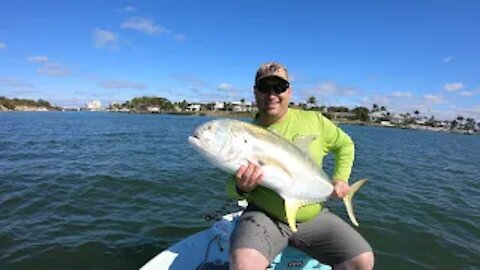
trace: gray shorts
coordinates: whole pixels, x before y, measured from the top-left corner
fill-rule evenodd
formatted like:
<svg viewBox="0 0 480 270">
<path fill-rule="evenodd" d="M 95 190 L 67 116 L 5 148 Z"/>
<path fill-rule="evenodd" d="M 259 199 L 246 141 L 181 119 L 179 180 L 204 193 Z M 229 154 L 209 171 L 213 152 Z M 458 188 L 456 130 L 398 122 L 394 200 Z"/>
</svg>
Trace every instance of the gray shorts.
<svg viewBox="0 0 480 270">
<path fill-rule="evenodd" d="M 356 230 L 336 215 L 324 208 L 318 216 L 309 222 L 297 223 L 297 233 L 293 233 L 287 224 L 249 206 L 249 207 L 240 218 L 231 236 L 231 250 L 242 248 L 251 248 L 256 250 L 263 254 L 270 262 L 284 249 L 289 245 L 293 246 L 319 261 L 333 266 L 350 259 L 364 252 L 371 252 L 372 250 L 368 243 Z"/>
</svg>

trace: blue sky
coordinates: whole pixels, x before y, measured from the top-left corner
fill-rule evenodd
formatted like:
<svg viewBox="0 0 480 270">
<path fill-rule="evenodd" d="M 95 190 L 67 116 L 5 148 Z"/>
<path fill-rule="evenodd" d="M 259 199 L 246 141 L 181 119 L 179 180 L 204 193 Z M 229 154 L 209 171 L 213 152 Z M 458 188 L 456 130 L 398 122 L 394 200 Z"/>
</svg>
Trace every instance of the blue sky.
<svg viewBox="0 0 480 270">
<path fill-rule="evenodd" d="M 88 100 L 99 99 L 105 105 L 112 101 L 123 102 L 137 96 L 147 95 L 165 97 L 172 101 L 237 101 L 241 99 L 253 100 L 252 89 L 254 74 L 261 62 L 276 60 L 286 65 L 292 77 L 293 102 L 305 102 L 309 96 L 315 96 L 319 105 L 367 106 L 371 108 L 374 103 L 385 106 L 391 111 L 400 113 L 420 111 L 422 115 L 448 119 L 461 115 L 480 119 L 480 1 L 451 0 L 361 1 L 356 0 L 272 1 L 60 1 L 5 1 L 0 10 L 0 95 L 9 97 L 45 99 L 58 106 L 83 106 Z"/>
</svg>

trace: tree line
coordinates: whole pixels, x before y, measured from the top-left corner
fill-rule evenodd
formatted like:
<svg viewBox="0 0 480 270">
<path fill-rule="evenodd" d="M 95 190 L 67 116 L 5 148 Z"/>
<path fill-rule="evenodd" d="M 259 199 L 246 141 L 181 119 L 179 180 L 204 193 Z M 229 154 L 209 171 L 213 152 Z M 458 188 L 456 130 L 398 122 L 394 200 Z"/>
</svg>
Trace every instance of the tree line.
<svg viewBox="0 0 480 270">
<path fill-rule="evenodd" d="M 17 106 L 40 107 L 43 107 L 51 109 L 54 108 L 49 102 L 41 99 L 36 100 L 26 99 L 20 99 L 16 98 L 10 99 L 3 96 L 0 96 L 0 105 L 10 110 L 14 110 Z"/>
</svg>

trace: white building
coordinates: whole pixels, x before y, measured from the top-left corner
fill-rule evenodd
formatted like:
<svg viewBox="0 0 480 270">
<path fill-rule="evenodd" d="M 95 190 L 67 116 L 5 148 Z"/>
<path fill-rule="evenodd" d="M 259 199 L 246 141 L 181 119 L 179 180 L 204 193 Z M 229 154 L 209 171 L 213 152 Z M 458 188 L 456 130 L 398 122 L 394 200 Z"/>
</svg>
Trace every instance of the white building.
<svg viewBox="0 0 480 270">
<path fill-rule="evenodd" d="M 90 101 L 86 103 L 86 109 L 89 111 L 99 111 L 101 108 L 101 102 L 98 100 L 92 100 L 94 101 Z"/>
<path fill-rule="evenodd" d="M 214 108 L 212 109 L 217 110 L 221 110 L 225 108 L 225 104 L 226 103 L 222 102 L 217 101 L 216 103 L 215 101 Z"/>
<path fill-rule="evenodd" d="M 197 103 L 192 103 L 188 105 L 186 109 L 186 111 L 200 111 L 201 107 L 201 104 Z"/>
<path fill-rule="evenodd" d="M 252 102 L 242 102 L 238 101 L 236 102 L 232 102 L 232 111 L 237 112 L 247 112 L 252 111 Z"/>
</svg>

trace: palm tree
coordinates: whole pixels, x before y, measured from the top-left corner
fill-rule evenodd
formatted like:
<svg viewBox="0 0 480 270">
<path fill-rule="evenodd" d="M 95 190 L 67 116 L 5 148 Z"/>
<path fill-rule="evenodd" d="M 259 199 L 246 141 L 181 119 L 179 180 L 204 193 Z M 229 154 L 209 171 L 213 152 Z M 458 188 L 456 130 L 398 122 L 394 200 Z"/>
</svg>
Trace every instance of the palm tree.
<svg viewBox="0 0 480 270">
<path fill-rule="evenodd" d="M 421 113 L 417 110 L 415 110 L 414 113 L 416 115 L 416 119 L 418 119 L 418 118 L 420 114 Z"/>
<path fill-rule="evenodd" d="M 474 130 L 475 124 L 475 120 L 472 118 L 467 118 L 465 128 L 467 130 Z"/>
<path fill-rule="evenodd" d="M 316 105 L 316 101 L 317 102 L 315 97 L 314 96 L 310 96 L 307 101 L 308 104 Z"/>
</svg>

